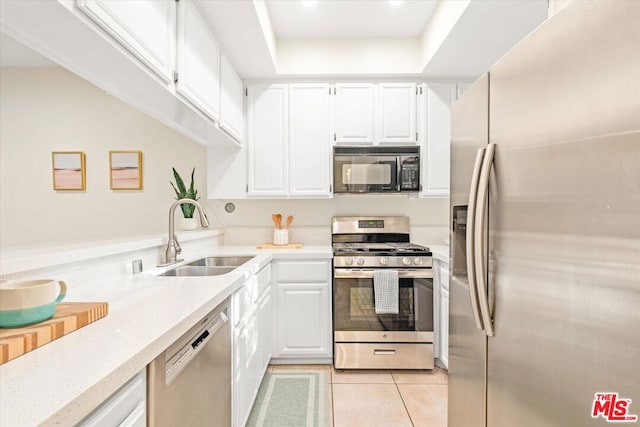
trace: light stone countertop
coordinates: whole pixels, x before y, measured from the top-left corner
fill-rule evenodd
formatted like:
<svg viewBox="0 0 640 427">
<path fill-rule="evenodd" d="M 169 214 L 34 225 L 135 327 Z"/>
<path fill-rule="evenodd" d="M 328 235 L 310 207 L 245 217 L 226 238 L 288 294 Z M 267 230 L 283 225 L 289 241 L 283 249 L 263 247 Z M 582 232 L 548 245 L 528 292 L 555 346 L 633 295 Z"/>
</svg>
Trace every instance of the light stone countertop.
<svg viewBox="0 0 640 427">
<path fill-rule="evenodd" d="M 0 366 L 0 426 L 71 425 L 79 421 L 142 369 L 205 315 L 240 288 L 247 278 L 274 259 L 332 259 L 331 245 L 321 246 L 306 246 L 301 249 L 258 250 L 253 246 L 224 246 L 213 248 L 211 252 L 187 259 L 184 263 L 206 256 L 257 254 L 255 258 L 231 273 L 212 277 L 163 277 L 155 276 L 168 268 L 155 268 L 140 274 L 101 278 L 79 289 L 69 301 L 109 301 L 109 314 L 104 318 Z"/>
<path fill-rule="evenodd" d="M 430 250 L 431 248 L 432 254 L 434 259 L 437 259 L 444 262 L 449 263 L 449 246 L 441 245 L 429 245 Z"/>
</svg>

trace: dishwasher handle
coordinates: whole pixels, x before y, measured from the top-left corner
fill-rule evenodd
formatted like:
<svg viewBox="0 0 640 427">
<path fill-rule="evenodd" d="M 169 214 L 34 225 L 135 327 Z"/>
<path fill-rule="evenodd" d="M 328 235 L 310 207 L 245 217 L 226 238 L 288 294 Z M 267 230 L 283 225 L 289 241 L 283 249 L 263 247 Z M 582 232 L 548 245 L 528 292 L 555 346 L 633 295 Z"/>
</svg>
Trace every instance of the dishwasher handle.
<svg viewBox="0 0 640 427">
<path fill-rule="evenodd" d="M 228 321 L 228 317 L 223 310 L 202 329 L 184 346 L 172 357 L 166 361 L 165 368 L 165 383 L 168 387 L 175 379 L 186 367 L 189 363 L 205 346 Z"/>
</svg>

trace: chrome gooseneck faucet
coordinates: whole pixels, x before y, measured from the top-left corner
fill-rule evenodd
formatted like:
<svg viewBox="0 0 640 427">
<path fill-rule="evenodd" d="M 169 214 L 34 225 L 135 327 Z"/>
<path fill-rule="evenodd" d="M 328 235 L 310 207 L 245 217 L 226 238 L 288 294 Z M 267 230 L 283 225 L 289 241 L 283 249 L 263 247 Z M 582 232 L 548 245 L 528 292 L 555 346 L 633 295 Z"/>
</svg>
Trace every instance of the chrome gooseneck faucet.
<svg viewBox="0 0 640 427">
<path fill-rule="evenodd" d="M 205 214 L 203 209 L 199 203 L 192 199 L 183 198 L 178 200 L 172 204 L 169 210 L 169 231 L 168 242 L 165 253 L 165 263 L 162 265 L 167 265 L 175 263 L 179 261 L 176 257 L 181 253 L 181 248 L 174 234 L 175 225 L 174 216 L 175 210 L 179 205 L 186 204 L 194 205 L 199 215 L 202 227 L 208 227 L 210 224 Z"/>
</svg>

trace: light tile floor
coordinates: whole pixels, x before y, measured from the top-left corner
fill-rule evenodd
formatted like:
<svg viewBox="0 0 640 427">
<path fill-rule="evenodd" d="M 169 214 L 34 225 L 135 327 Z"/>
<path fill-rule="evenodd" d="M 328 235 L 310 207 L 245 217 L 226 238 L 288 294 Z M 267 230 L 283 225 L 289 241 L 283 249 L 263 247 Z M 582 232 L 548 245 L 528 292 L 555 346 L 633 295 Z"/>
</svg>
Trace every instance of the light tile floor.
<svg viewBox="0 0 640 427">
<path fill-rule="evenodd" d="M 447 399 L 448 381 L 447 372 L 441 369 L 413 371 L 401 370 L 354 370 L 336 371 L 331 365 L 271 365 L 269 370 L 304 369 L 326 370 L 330 372 L 328 376 L 329 384 L 331 419 L 333 427 L 383 426 L 405 427 L 447 427 Z"/>
</svg>

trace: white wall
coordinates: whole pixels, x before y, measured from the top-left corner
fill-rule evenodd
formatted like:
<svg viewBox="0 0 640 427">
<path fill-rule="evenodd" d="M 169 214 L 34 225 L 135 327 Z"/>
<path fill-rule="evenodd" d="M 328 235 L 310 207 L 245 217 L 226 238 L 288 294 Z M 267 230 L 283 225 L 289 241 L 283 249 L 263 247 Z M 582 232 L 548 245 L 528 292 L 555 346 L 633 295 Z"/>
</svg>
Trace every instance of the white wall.
<svg viewBox="0 0 640 427">
<path fill-rule="evenodd" d="M 206 152 L 205 148 L 144 114 L 139 112 L 62 68 L 0 68 L 0 246 L 4 248 L 27 245 L 54 245 L 87 240 L 100 240 L 167 232 L 168 209 L 175 196 L 168 182 L 172 179 L 171 167 L 175 166 L 187 181 L 192 167 L 196 166 L 196 187 L 206 199 Z M 64 192 L 52 190 L 51 151 L 84 151 L 86 155 L 86 192 Z M 109 189 L 109 163 L 108 154 L 110 150 L 143 150 L 143 191 L 113 191 Z"/>
<path fill-rule="evenodd" d="M 420 60 L 420 44 L 418 39 L 378 39 L 282 39 L 278 41 L 277 50 L 277 71 L 280 76 L 293 75 L 350 75 L 359 76 L 371 74 L 374 69 L 375 73 L 397 75 L 416 75 L 421 73 L 424 67 Z"/>
<path fill-rule="evenodd" d="M 332 216 L 393 215 L 409 215 L 412 226 L 412 240 L 419 243 L 433 245 L 437 244 L 442 245 L 448 234 L 449 199 L 422 199 L 391 195 L 365 196 L 346 195 L 328 199 L 278 200 L 213 200 L 209 202 L 215 216 L 226 228 L 224 244 L 248 244 L 270 242 L 270 231 L 273 227 L 271 217 L 271 213 L 280 213 L 285 217 L 292 214 L 295 219 L 292 225 L 290 240 L 297 243 L 314 244 L 328 244 L 330 240 L 330 228 Z M 231 201 L 237 209 L 232 213 L 227 213 L 224 209 L 224 205 Z"/>
<path fill-rule="evenodd" d="M 422 199 L 391 195 L 347 195 L 337 196 L 332 199 L 268 200 L 233 200 L 236 210 L 232 213 L 224 212 L 224 205 L 229 201 L 210 201 L 215 217 L 226 226 L 234 227 L 241 226 L 272 226 L 271 213 L 280 213 L 285 217 L 290 214 L 296 218 L 294 225 L 301 226 L 330 226 L 331 217 L 337 215 L 350 215 L 354 216 L 371 215 L 409 215 L 412 225 L 429 226 L 448 226 L 449 199 Z"/>
</svg>

